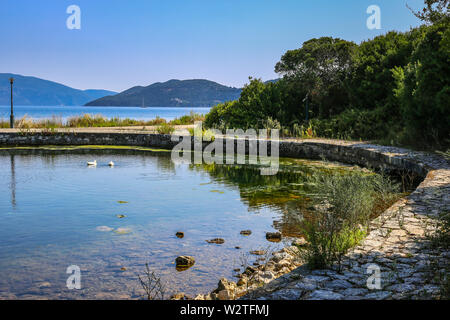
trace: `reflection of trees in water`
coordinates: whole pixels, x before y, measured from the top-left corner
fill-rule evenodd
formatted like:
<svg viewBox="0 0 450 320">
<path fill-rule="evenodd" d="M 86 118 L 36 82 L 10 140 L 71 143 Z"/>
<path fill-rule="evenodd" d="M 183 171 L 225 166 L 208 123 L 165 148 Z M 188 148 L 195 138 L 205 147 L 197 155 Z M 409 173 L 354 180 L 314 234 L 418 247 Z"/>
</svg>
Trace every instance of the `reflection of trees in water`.
<svg viewBox="0 0 450 320">
<path fill-rule="evenodd" d="M 240 193 L 241 200 L 253 211 L 257 212 L 260 208 L 269 207 L 281 213 L 280 219 L 274 222 L 274 227 L 287 236 L 300 236 L 300 231 L 299 227 L 303 219 L 303 215 L 311 205 L 309 196 L 313 190 L 310 177 L 314 174 L 320 172 L 320 170 L 305 166 L 296 166 L 293 168 L 282 167 L 276 175 L 268 176 L 264 176 L 260 174 L 260 167 L 248 165 L 228 165 L 204 164 L 202 165 L 190 165 L 191 170 L 207 172 L 212 179 L 228 187 L 237 187 Z"/>
<path fill-rule="evenodd" d="M 176 169 L 175 164 L 171 159 L 171 153 L 169 152 L 163 152 L 165 153 L 160 153 L 156 156 L 156 163 L 158 170 L 168 173 L 172 173 L 174 174 L 176 173 Z"/>
</svg>

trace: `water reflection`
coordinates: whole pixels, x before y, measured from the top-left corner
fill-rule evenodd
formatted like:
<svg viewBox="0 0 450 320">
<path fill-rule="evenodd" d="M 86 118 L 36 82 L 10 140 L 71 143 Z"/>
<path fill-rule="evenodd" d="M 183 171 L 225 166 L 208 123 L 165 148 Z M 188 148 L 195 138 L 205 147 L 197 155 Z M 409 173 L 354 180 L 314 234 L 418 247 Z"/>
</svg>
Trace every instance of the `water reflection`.
<svg viewBox="0 0 450 320">
<path fill-rule="evenodd" d="M 286 236 L 296 236 L 300 232 L 296 229 L 309 207 L 311 189 L 307 177 L 317 172 L 334 172 L 345 169 L 336 168 L 324 169 L 322 165 L 296 161 L 281 162 L 279 174 L 272 176 L 261 176 L 259 168 L 241 165 L 195 165 L 173 164 L 169 152 L 129 150 L 92 150 L 62 147 L 67 150 L 18 149 L 0 152 L 0 184 L 6 192 L 0 193 L 0 271 L 0 296 L 24 299 L 37 296 L 66 299 L 118 298 L 125 295 L 132 298 L 139 298 L 142 293 L 137 277 L 147 262 L 163 278 L 171 292 L 182 291 L 190 294 L 205 293 L 213 289 L 221 277 L 233 279 L 233 269 L 239 266 L 240 255 L 267 246 L 266 232 L 280 231 Z M 68 291 L 65 286 L 66 276 L 65 271 L 69 264 L 79 265 L 83 271 L 84 291 Z M 195 257 L 196 264 L 188 270 L 178 273 L 174 263 L 176 256 L 187 255 Z M 129 228 L 132 233 L 98 232 L 99 225 L 114 229 Z M 223 245 L 209 244 L 204 241 L 218 237 L 226 239 Z M 98 160 L 97 168 L 87 169 L 86 160 Z M 241 236 L 239 231 L 252 229 L 249 237 Z M 20 214 L 8 215 L 12 206 Z M 178 230 L 186 234 L 182 239 L 176 237 Z M 112 160 L 117 165 L 110 169 L 107 164 Z M 119 199 L 127 202 L 119 205 Z"/>
<path fill-rule="evenodd" d="M 15 166 L 15 158 L 14 154 L 11 154 L 10 157 L 11 178 L 10 182 L 11 198 L 11 205 L 14 210 L 16 206 L 16 185 Z"/>
</svg>

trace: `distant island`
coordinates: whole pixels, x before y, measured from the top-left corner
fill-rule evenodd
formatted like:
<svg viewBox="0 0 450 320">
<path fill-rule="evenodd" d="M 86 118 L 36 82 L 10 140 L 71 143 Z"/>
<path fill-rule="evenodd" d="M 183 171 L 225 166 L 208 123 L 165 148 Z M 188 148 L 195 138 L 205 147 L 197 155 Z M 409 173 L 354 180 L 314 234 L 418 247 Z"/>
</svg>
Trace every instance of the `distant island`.
<svg viewBox="0 0 450 320">
<path fill-rule="evenodd" d="M 103 97 L 87 103 L 86 106 L 124 106 L 169 107 L 211 107 L 217 104 L 238 99 L 242 90 L 239 88 L 225 86 L 212 81 L 201 79 L 194 79 L 192 80 L 170 80 L 166 82 L 158 82 L 145 87 L 141 86 L 134 87 L 115 95 Z"/>
<path fill-rule="evenodd" d="M 9 78 L 13 77 L 15 79 L 14 86 L 14 101 L 16 105 L 31 106 L 55 106 L 59 105 L 64 106 L 78 106 L 83 105 L 90 101 L 106 96 L 116 94 L 116 92 L 105 90 L 98 90 L 94 89 L 84 90 L 75 89 L 55 82 L 34 77 L 8 73 L 0 73 L 0 105 L 10 105 L 10 87 Z"/>
</svg>

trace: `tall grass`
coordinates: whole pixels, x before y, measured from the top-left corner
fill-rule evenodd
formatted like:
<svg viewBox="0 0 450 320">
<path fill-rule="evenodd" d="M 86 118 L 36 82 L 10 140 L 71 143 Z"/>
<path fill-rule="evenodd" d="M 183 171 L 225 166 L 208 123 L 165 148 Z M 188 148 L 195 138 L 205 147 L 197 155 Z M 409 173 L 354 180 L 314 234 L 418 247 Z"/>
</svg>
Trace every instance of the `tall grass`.
<svg viewBox="0 0 450 320">
<path fill-rule="evenodd" d="M 47 119 L 33 119 L 27 115 L 26 115 L 19 119 L 16 119 L 14 124 L 15 128 L 23 129 L 42 128 L 74 128 L 97 127 L 118 127 L 139 126 L 186 125 L 194 124 L 195 121 L 203 121 L 205 116 L 191 112 L 189 115 L 185 115 L 170 121 L 169 122 L 164 119 L 157 116 L 155 119 L 149 120 L 139 120 L 127 118 L 122 119 L 118 117 L 107 118 L 99 114 L 95 115 L 87 114 L 80 116 L 76 116 L 70 117 L 64 122 L 60 116 L 53 116 Z M 9 120 L 2 119 L 0 121 L 0 128 L 9 128 L 10 126 Z"/>
<path fill-rule="evenodd" d="M 311 269 L 319 269 L 328 267 L 337 262 L 339 267 L 343 256 L 348 250 L 359 243 L 365 237 L 370 220 L 382 212 L 397 200 L 399 187 L 385 176 L 376 174 L 365 176 L 353 174 L 345 175 L 323 175 L 312 178 L 318 195 L 315 200 L 317 209 L 312 217 L 304 222 L 303 227 L 308 244 L 302 252 L 306 261 Z"/>
</svg>

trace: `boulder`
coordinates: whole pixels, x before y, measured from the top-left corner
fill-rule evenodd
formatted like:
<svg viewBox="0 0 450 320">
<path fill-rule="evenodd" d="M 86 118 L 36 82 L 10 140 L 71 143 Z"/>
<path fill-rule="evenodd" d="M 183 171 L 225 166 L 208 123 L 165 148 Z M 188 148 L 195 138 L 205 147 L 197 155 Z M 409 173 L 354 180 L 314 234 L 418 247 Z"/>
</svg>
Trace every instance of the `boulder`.
<svg viewBox="0 0 450 320">
<path fill-rule="evenodd" d="M 244 230 L 240 232 L 241 235 L 246 236 L 250 236 L 252 233 L 252 231 L 250 230 Z"/>
</svg>

